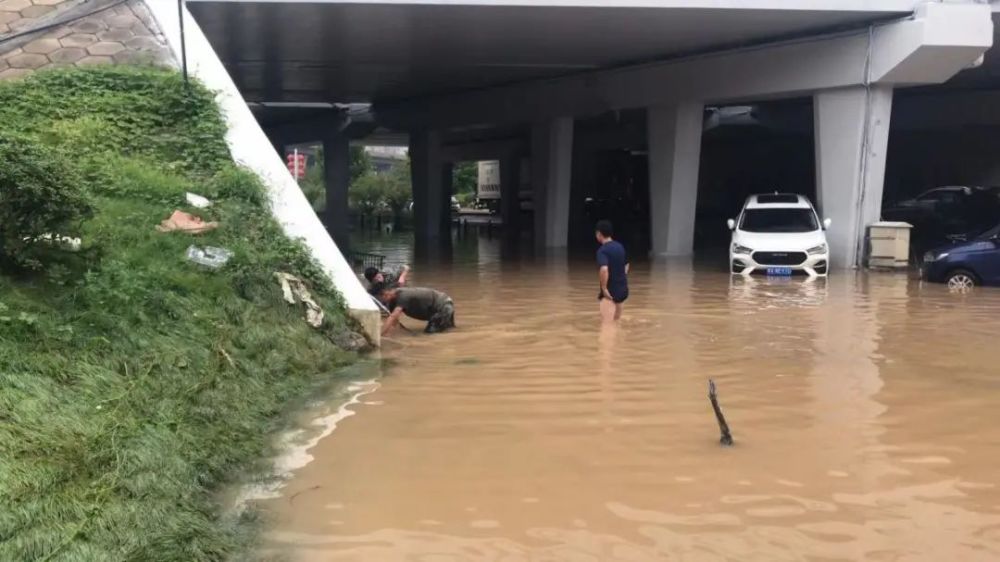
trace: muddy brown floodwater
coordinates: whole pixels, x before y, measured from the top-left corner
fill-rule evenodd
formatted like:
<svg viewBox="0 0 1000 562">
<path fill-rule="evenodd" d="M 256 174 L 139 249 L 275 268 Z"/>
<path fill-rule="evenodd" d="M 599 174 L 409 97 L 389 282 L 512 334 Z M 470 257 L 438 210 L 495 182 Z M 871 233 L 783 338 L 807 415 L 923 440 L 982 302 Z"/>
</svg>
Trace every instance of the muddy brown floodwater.
<svg viewBox="0 0 1000 562">
<path fill-rule="evenodd" d="M 825 282 L 733 280 L 723 272 L 676 263 L 634 266 L 624 320 L 616 330 L 599 328 L 594 267 L 586 261 L 499 262 L 493 245 L 482 241 L 473 256 L 445 266 L 416 268 L 414 283 L 442 288 L 456 299 L 459 330 L 438 337 L 398 332 L 385 342 L 384 356 L 391 359 L 376 390 L 364 396 L 338 428 L 309 450 L 314 460 L 296 472 L 277 499 L 259 503 L 274 521 L 263 550 L 296 561 L 446 561 L 857 560 L 1000 561 L 1000 289 L 960 295 L 898 275 L 838 273 Z M 737 445 L 720 448 L 718 428 L 707 398 L 707 379 L 714 379 Z"/>
</svg>

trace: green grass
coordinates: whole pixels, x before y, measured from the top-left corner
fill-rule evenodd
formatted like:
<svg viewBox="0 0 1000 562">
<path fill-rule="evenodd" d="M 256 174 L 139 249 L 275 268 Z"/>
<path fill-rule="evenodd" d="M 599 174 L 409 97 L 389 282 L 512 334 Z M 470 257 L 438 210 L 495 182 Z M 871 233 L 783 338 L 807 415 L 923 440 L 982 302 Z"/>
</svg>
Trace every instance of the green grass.
<svg viewBox="0 0 1000 562">
<path fill-rule="evenodd" d="M 84 248 L 79 254 L 48 253 L 44 271 L 0 273 L 0 560 L 222 560 L 247 548 L 253 525 L 223 518 L 214 498 L 221 485 L 254 466 L 267 451 L 269 433 L 280 424 L 289 404 L 355 357 L 331 343 L 351 328 L 340 300 L 299 244 L 287 240 L 270 217 L 257 179 L 230 163 L 223 138 L 224 126 L 210 94 L 197 85 L 188 95 L 178 74 L 166 70 L 110 67 L 40 73 L 23 81 L 0 85 L 0 126 L 38 139 L 78 167 L 95 208 L 95 216 L 83 225 Z M 306 326 L 299 308 L 286 305 L 272 276 L 275 271 L 288 271 L 307 279 L 329 319 L 321 331 Z M 175 209 L 194 211 L 222 227 L 200 237 L 157 233 L 154 227 Z M 236 254 L 222 270 L 208 271 L 185 261 L 185 249 L 193 243 L 226 247 Z M 203 212 L 186 208 L 186 190 L 208 197 L 217 203 Z"/>
</svg>

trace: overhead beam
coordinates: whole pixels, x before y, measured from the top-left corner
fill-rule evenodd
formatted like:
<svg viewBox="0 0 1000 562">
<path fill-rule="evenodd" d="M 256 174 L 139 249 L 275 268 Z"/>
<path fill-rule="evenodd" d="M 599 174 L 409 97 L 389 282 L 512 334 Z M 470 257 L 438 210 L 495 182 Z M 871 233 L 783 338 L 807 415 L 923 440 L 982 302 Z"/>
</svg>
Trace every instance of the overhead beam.
<svg viewBox="0 0 1000 562">
<path fill-rule="evenodd" d="M 459 126 L 480 123 L 497 124 L 535 122 L 562 115 L 592 115 L 611 110 L 698 100 L 715 103 L 799 96 L 817 91 L 876 83 L 890 86 L 941 83 L 978 59 L 993 43 L 993 26 L 990 5 L 945 3 L 921 5 L 911 18 L 845 34 L 804 39 L 677 60 L 599 71 L 455 94 L 376 104 L 374 109 L 381 123 L 399 128 Z"/>
<path fill-rule="evenodd" d="M 268 135 L 280 139 L 285 145 L 319 141 L 323 139 L 332 132 L 340 132 L 348 123 L 344 114 L 338 110 L 323 111 L 320 115 L 312 114 L 307 117 L 301 117 L 274 124 L 269 124 L 265 126 Z"/>
<path fill-rule="evenodd" d="M 527 139 L 502 139 L 498 140 L 481 141 L 451 145 L 442 146 L 442 159 L 447 162 L 475 161 L 488 160 L 497 160 L 514 153 L 527 151 L 529 145 Z"/>
<path fill-rule="evenodd" d="M 362 0 L 368 4 L 399 5 L 452 5 L 460 3 L 464 5 L 478 6 L 581 7 L 612 7 L 635 8 L 736 9 L 781 11 L 789 9 L 789 5 L 771 0 L 463 0 L 459 3 L 455 0 Z M 805 11 L 893 11 L 908 12 L 923 0 L 797 0 L 795 8 Z M 322 3 L 337 4 L 361 3 L 361 0 L 321 0 Z M 206 1 L 215 2 L 219 0 L 191 0 L 191 3 Z M 222 1 L 241 1 L 243 0 L 220 0 Z"/>
<path fill-rule="evenodd" d="M 914 19 L 885 27 L 873 36 L 871 63 L 871 82 L 895 86 L 943 83 L 963 69 L 980 63 L 980 58 L 993 44 L 994 28 L 990 6 L 986 4 L 927 4 L 922 5 L 916 10 Z"/>
<path fill-rule="evenodd" d="M 310 110 L 300 115 L 296 115 L 285 120 L 278 120 L 263 126 L 271 137 L 280 139 L 284 144 L 297 144 L 317 141 L 323 139 L 332 132 L 344 135 L 352 140 L 367 137 L 375 131 L 377 126 L 374 120 L 369 118 L 363 119 L 352 118 L 350 114 L 339 108 L 302 108 Z"/>
</svg>

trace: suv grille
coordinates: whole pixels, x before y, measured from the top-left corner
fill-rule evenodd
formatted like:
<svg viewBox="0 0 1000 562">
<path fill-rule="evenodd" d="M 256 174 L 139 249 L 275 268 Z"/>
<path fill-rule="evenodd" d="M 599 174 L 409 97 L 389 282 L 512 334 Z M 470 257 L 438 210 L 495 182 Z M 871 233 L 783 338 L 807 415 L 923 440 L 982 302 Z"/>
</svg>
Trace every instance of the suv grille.
<svg viewBox="0 0 1000 562">
<path fill-rule="evenodd" d="M 778 265 L 782 266 L 795 265 L 800 265 L 805 261 L 807 256 L 805 252 L 755 252 L 752 257 L 758 264 L 765 265 Z"/>
</svg>

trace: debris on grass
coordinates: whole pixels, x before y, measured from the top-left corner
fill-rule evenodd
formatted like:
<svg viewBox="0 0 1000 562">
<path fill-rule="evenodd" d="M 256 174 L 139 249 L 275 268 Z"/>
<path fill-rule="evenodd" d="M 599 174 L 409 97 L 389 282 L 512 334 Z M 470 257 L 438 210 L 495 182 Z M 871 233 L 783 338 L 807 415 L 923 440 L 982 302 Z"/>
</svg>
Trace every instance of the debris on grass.
<svg viewBox="0 0 1000 562">
<path fill-rule="evenodd" d="M 46 234 L 39 237 L 37 240 L 51 245 L 67 251 L 76 252 L 80 250 L 82 243 L 81 239 L 78 237 L 74 237 L 50 234 Z"/>
<path fill-rule="evenodd" d="M 315 328 L 320 328 L 323 322 L 324 317 L 324 313 L 321 307 L 314 301 L 310 292 L 303 282 L 297 277 L 287 273 L 275 272 L 275 277 L 279 280 L 285 301 L 293 305 L 300 301 L 305 306 L 306 312 L 306 320 L 309 325 Z"/>
<path fill-rule="evenodd" d="M 201 209 L 210 207 L 213 204 L 210 200 L 200 195 L 189 192 L 185 195 L 187 203 L 197 208 L 201 208 Z"/>
<path fill-rule="evenodd" d="M 218 227 L 218 222 L 205 222 L 202 218 L 176 209 L 171 216 L 163 221 L 157 226 L 157 230 L 161 232 L 172 232 L 177 231 L 192 234 L 200 234 L 214 229 Z"/>
<path fill-rule="evenodd" d="M 210 246 L 200 247 L 192 245 L 187 248 L 186 255 L 187 259 L 192 262 L 212 269 L 218 269 L 227 263 L 233 255 L 231 251 L 223 248 L 214 247 Z"/>
</svg>

